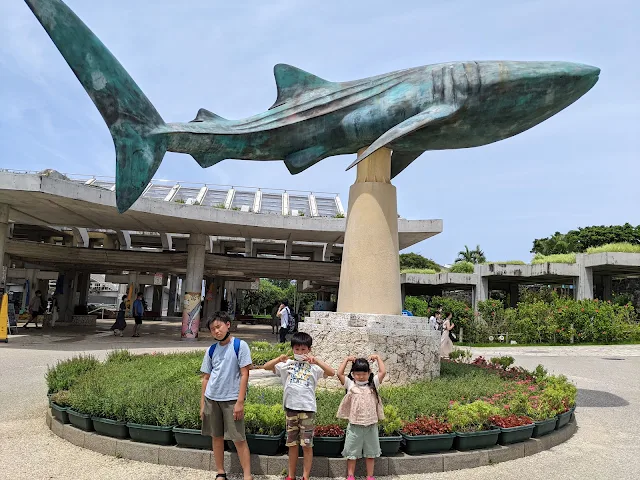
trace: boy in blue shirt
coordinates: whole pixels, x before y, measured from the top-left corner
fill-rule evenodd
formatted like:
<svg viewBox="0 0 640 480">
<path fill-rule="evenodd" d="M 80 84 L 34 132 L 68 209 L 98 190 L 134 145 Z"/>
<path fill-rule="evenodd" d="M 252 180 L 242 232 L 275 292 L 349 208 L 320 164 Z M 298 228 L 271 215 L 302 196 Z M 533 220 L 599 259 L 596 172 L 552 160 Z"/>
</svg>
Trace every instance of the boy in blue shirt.
<svg viewBox="0 0 640 480">
<path fill-rule="evenodd" d="M 201 368 L 203 374 L 200 413 L 202 421 L 202 434 L 212 437 L 213 450 L 217 473 L 216 479 L 227 479 L 224 464 L 224 439 L 234 441 L 245 480 L 252 480 L 250 469 L 250 452 L 246 441 L 244 419 L 244 405 L 248 384 L 250 366 L 252 362 L 248 343 L 230 336 L 230 320 L 225 312 L 217 312 L 207 321 L 207 326 L 216 342 L 205 353 Z"/>
</svg>

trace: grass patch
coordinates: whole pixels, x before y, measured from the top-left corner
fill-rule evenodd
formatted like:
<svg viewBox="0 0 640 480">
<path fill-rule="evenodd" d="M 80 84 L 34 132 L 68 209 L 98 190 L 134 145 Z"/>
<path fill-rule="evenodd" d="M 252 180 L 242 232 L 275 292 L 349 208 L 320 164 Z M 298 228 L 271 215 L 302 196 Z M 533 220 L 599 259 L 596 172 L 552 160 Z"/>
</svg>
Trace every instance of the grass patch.
<svg viewBox="0 0 640 480">
<path fill-rule="evenodd" d="M 588 248 L 586 252 L 587 254 L 604 253 L 610 252 L 623 253 L 640 253 L 640 245 L 636 245 L 629 243 L 612 243 L 596 247 L 592 247 Z"/>
<path fill-rule="evenodd" d="M 570 253 L 568 254 L 556 254 L 544 256 L 542 255 L 536 255 L 530 264 L 556 263 L 572 264 L 576 263 L 576 253 Z"/>
<path fill-rule="evenodd" d="M 435 271 L 437 270 L 426 268 L 427 269 L 413 268 L 408 268 L 406 269 L 401 269 L 401 274 L 434 274 L 439 273 Z"/>
<path fill-rule="evenodd" d="M 474 273 L 474 264 L 470 262 L 462 261 L 454 263 L 451 267 L 450 270 L 451 273 L 459 273 L 470 274 Z"/>
</svg>

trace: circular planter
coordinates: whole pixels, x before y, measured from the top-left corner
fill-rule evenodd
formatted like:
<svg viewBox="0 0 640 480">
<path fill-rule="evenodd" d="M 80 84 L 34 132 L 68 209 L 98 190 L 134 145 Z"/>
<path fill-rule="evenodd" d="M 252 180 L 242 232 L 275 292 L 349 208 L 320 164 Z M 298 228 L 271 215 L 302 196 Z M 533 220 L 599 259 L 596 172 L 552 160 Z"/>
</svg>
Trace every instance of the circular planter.
<svg viewBox="0 0 640 480">
<path fill-rule="evenodd" d="M 128 429 L 126 423 L 127 422 L 98 417 L 92 417 L 93 427 L 96 432 L 102 435 L 120 439 L 125 439 L 129 437 Z"/>
<path fill-rule="evenodd" d="M 63 407 L 53 402 L 51 404 L 51 410 L 53 415 L 60 423 L 67 424 L 69 423 L 69 420 L 67 412 L 67 407 Z"/>
<path fill-rule="evenodd" d="M 454 441 L 456 437 L 456 433 L 450 433 L 448 434 L 425 435 L 415 436 L 408 436 L 403 434 L 402 437 L 404 441 L 404 452 L 410 455 L 415 455 L 427 453 L 433 453 L 450 450 L 453 446 Z"/>
<path fill-rule="evenodd" d="M 493 429 L 473 432 L 456 432 L 456 437 L 454 443 L 455 449 L 463 451 L 478 449 L 490 447 L 496 445 L 500 434 L 500 429 L 492 428 Z"/>
<path fill-rule="evenodd" d="M 382 456 L 390 456 L 394 455 L 398 453 L 401 445 L 402 440 L 402 436 L 380 436 L 379 440 L 381 451 Z"/>
<path fill-rule="evenodd" d="M 530 425 L 526 425 L 508 428 L 500 428 L 500 434 L 497 442 L 501 445 L 507 445 L 522 442 L 528 440 L 532 435 L 535 425 L 531 423 Z"/>
<path fill-rule="evenodd" d="M 208 450 L 212 450 L 212 437 L 203 435 L 202 434 L 200 429 L 187 429 L 175 427 L 174 426 L 173 431 L 177 445 L 181 447 Z"/>
<path fill-rule="evenodd" d="M 569 423 L 571 416 L 573 412 L 570 410 L 568 411 L 557 415 L 557 422 L 556 429 L 559 429 L 563 427 L 568 423 Z"/>
<path fill-rule="evenodd" d="M 173 430 L 173 426 L 160 426 L 144 425 L 132 423 L 127 423 L 127 425 L 131 439 L 138 442 L 149 443 L 161 445 L 171 445 L 174 443 Z"/>
<path fill-rule="evenodd" d="M 81 413 L 68 408 L 67 411 L 70 423 L 74 426 L 84 431 L 88 432 L 93 431 L 93 423 L 90 415 Z"/>
<path fill-rule="evenodd" d="M 277 454 L 280 450 L 285 433 L 283 430 L 279 435 L 271 436 L 273 435 L 246 434 L 247 439 L 247 443 L 251 452 L 256 454 L 272 456 Z"/>
<path fill-rule="evenodd" d="M 534 421 L 534 428 L 532 434 L 532 438 L 538 438 L 548 434 L 554 431 L 556 427 L 557 422 L 557 418 L 553 417 L 555 418 L 539 421 Z"/>
</svg>

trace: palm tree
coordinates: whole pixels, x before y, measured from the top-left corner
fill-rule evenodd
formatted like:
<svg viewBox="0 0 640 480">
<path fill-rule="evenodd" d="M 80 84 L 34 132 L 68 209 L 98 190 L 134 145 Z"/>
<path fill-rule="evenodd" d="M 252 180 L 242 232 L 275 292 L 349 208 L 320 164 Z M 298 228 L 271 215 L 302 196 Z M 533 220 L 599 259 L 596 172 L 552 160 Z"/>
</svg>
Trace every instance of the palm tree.
<svg viewBox="0 0 640 480">
<path fill-rule="evenodd" d="M 474 252 L 470 250 L 468 246 L 466 244 L 465 246 L 465 250 L 463 251 L 458 252 L 458 258 L 454 261 L 456 262 L 460 262 L 464 261 L 472 263 L 476 263 L 474 261 Z"/>
<path fill-rule="evenodd" d="M 460 262 L 465 261 L 471 263 L 478 264 L 483 263 L 487 260 L 483 252 L 478 244 L 474 250 L 470 250 L 466 244 L 465 246 L 465 250 L 458 252 L 458 257 L 454 262 Z"/>
</svg>

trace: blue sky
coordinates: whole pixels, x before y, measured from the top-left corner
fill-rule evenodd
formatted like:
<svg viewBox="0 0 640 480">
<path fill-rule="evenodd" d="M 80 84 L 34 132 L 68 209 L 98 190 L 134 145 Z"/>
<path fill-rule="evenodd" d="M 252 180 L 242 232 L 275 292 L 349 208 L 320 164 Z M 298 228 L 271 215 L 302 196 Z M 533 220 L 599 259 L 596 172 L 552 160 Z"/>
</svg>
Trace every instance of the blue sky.
<svg viewBox="0 0 640 480">
<path fill-rule="evenodd" d="M 419 65 L 458 60 L 563 60 L 601 67 L 600 83 L 576 103 L 544 123 L 514 138 L 476 149 L 425 153 L 393 182 L 398 188 L 399 214 L 410 219 L 443 218 L 445 232 L 410 249 L 448 264 L 464 246 L 480 244 L 490 260 L 530 259 L 531 240 L 584 225 L 640 223 L 639 199 L 640 67 L 638 60 L 640 4 L 631 0 L 611 0 L 607 2 L 557 0 L 480 2 L 471 0 L 395 1 L 216 1 L 68 0 L 68 5 L 80 16 L 122 63 L 167 121 L 190 121 L 201 106 L 227 118 L 242 118 L 266 110 L 276 98 L 272 69 L 276 63 L 289 63 L 329 80 L 346 81 Z M 52 168 L 62 172 L 113 176 L 116 168 L 112 140 L 99 114 L 38 22 L 21 0 L 1 0 L 0 5 L 0 167 L 29 170 Z M 227 161 L 203 171 L 190 156 L 168 153 L 155 177 L 185 181 L 337 192 L 345 204 L 356 171 L 343 171 L 355 156 L 332 157 L 296 176 L 290 176 L 282 162 Z"/>
</svg>

